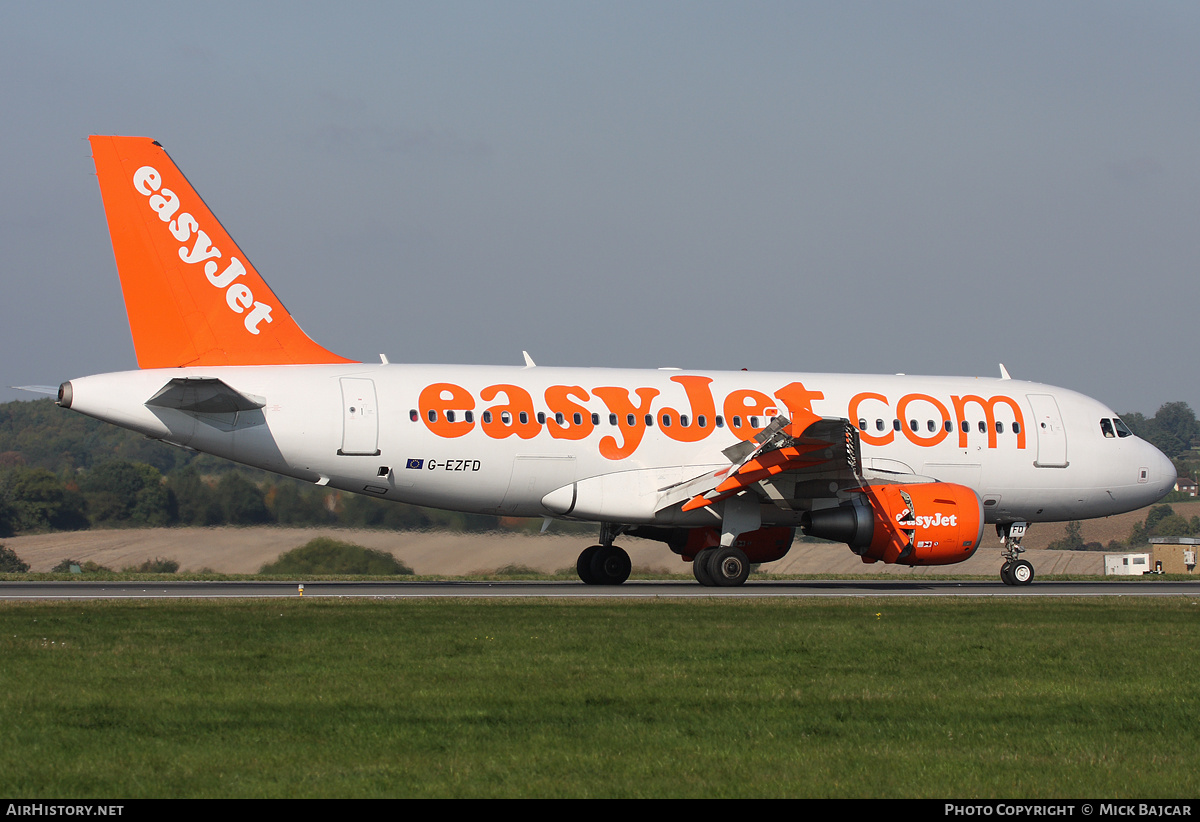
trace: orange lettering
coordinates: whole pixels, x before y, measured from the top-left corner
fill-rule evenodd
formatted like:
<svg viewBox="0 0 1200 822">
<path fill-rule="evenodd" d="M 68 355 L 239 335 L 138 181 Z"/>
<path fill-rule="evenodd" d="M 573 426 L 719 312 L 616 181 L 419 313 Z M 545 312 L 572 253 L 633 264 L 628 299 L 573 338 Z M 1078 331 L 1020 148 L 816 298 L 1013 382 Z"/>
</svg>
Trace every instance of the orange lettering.
<svg viewBox="0 0 1200 822">
<path fill-rule="evenodd" d="M 765 416 L 764 412 L 774 407 L 771 398 L 759 391 L 745 389 L 734 391 L 727 396 L 724 405 L 724 415 L 733 433 L 742 440 L 749 440 L 762 431 L 766 426 L 767 420 L 763 420 L 763 425 L 756 427 L 751 426 L 748 417 L 753 416 Z M 733 416 L 742 416 L 742 424 L 740 428 L 733 425 Z"/>
<path fill-rule="evenodd" d="M 571 401 L 569 396 L 585 401 L 591 398 L 586 390 L 579 386 L 551 386 L 545 393 L 546 402 L 551 412 L 564 415 L 564 422 L 560 425 L 554 417 L 547 419 L 546 427 L 552 437 L 558 439 L 577 440 L 586 438 L 594 429 L 591 414 L 587 408 Z M 577 413 L 581 422 L 577 425 L 574 420 Z"/>
<path fill-rule="evenodd" d="M 987 400 L 975 395 L 951 396 L 959 429 L 959 447 L 967 447 L 967 432 L 962 430 L 962 424 L 966 418 L 965 408 L 968 403 L 976 403 L 983 409 L 985 416 L 989 448 L 995 448 L 997 444 L 995 409 L 996 403 L 1006 403 L 1014 413 L 1014 421 L 1020 425 L 1020 430 L 1017 436 L 1017 449 L 1025 449 L 1025 424 L 1019 404 L 1009 397 L 1001 395 L 992 397 Z"/>
<path fill-rule="evenodd" d="M 906 437 L 915 445 L 929 447 L 936 445 L 946 438 L 948 432 L 945 427 L 945 423 L 950 419 L 947 409 L 941 402 L 930 396 L 922 394 L 907 394 L 899 400 L 897 406 L 897 416 L 902 422 L 902 430 Z M 906 408 L 911 401 L 924 401 L 933 405 L 938 409 L 940 416 L 937 425 L 937 432 L 927 437 L 923 437 L 913 430 L 906 418 Z"/>
<path fill-rule="evenodd" d="M 489 407 L 485 413 L 490 413 L 490 422 L 485 418 L 481 423 L 481 427 L 485 434 L 496 439 L 506 438 L 514 434 L 523 439 L 531 439 L 540 432 L 541 427 L 535 419 L 532 399 L 526 390 L 514 385 L 502 384 L 484 388 L 480 394 L 481 399 L 486 402 L 495 399 L 499 393 L 504 393 L 509 404 Z"/>
<path fill-rule="evenodd" d="M 472 411 L 475 406 L 475 399 L 467 390 L 458 385 L 447 383 L 437 383 L 426 387 L 420 394 L 418 403 L 422 420 L 430 431 L 436 435 L 447 438 L 455 438 L 465 435 L 474 428 L 474 422 L 458 421 L 450 422 L 447 411 Z"/>
<path fill-rule="evenodd" d="M 599 447 L 601 455 L 611 460 L 622 459 L 631 455 L 638 447 L 644 435 L 646 426 L 644 418 L 649 412 L 651 401 L 661 392 L 652 388 L 637 388 L 640 405 L 635 407 L 630 400 L 628 389 L 614 386 L 594 388 L 593 393 L 604 401 L 609 410 L 617 416 L 618 426 L 623 435 L 624 443 L 619 445 L 615 437 L 607 436 L 601 439 Z"/>
<path fill-rule="evenodd" d="M 855 395 L 850 401 L 848 409 L 848 415 L 853 423 L 859 426 L 860 430 L 859 438 L 862 442 L 872 445 L 883 445 L 890 444 L 894 439 L 894 431 L 889 429 L 885 435 L 877 435 L 867 434 L 860 423 L 860 419 L 865 420 L 859 417 L 859 407 L 861 402 L 865 400 L 875 400 L 887 404 L 887 397 L 881 394 L 870 392 L 865 392 Z"/>
<path fill-rule="evenodd" d="M 825 399 L 822 392 L 809 391 L 801 382 L 793 382 L 775 392 L 774 396 L 781 400 L 788 408 L 788 416 L 792 420 L 788 433 L 794 437 L 799 436 L 813 423 L 821 418 L 812 411 L 812 400 Z"/>
<path fill-rule="evenodd" d="M 672 408 L 663 408 L 659 413 L 660 428 L 667 437 L 680 442 L 696 442 L 708 436 L 713 429 L 716 413 L 714 400 L 708 386 L 712 383 L 712 378 L 695 376 L 677 376 L 670 379 L 684 387 L 692 414 L 687 425 L 682 424 L 684 416 Z M 706 426 L 701 428 L 696 419 L 702 415 L 705 419 Z M 663 420 L 666 415 L 672 419 L 670 424 Z"/>
</svg>

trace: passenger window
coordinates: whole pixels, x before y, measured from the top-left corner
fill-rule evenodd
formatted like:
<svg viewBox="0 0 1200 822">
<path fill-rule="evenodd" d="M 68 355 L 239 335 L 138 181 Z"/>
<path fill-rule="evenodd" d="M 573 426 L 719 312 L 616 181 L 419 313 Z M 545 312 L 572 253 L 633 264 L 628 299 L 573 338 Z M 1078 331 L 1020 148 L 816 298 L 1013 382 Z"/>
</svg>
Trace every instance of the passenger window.
<svg viewBox="0 0 1200 822">
<path fill-rule="evenodd" d="M 427 414 L 428 420 L 431 422 L 437 422 L 437 410 L 431 409 Z"/>
<path fill-rule="evenodd" d="M 565 420 L 564 415 L 560 412 L 555 413 L 555 421 L 558 425 L 562 426 Z"/>
<path fill-rule="evenodd" d="M 914 432 L 919 432 L 919 423 L 914 419 L 910 421 L 910 429 Z"/>
<path fill-rule="evenodd" d="M 572 417 L 574 425 L 579 426 L 583 422 L 581 413 L 575 412 Z"/>
<path fill-rule="evenodd" d="M 646 414 L 644 420 L 646 427 L 653 427 L 653 415 Z"/>
<path fill-rule="evenodd" d="M 527 412 L 523 411 L 519 413 L 519 417 L 521 424 L 528 424 L 528 416 Z"/>
<path fill-rule="evenodd" d="M 508 411 L 503 411 L 501 414 L 501 422 L 505 425 L 511 425 L 512 421 L 511 413 Z"/>
<path fill-rule="evenodd" d="M 1020 423 L 1014 421 L 1012 424 L 1012 430 L 1014 434 L 1019 434 L 1021 430 Z"/>
<path fill-rule="evenodd" d="M 489 424 L 492 422 L 493 416 L 491 411 L 485 411 L 482 416 L 483 423 Z"/>
<path fill-rule="evenodd" d="M 934 432 L 937 428 L 936 424 L 931 420 L 927 420 L 927 430 L 930 432 Z"/>
<path fill-rule="evenodd" d="M 968 421 L 964 420 L 961 423 L 961 429 L 963 433 L 970 433 L 970 426 Z"/>
<path fill-rule="evenodd" d="M 980 433 L 987 433 L 986 422 L 982 420 L 978 422 L 978 429 Z"/>
<path fill-rule="evenodd" d="M 661 423 L 662 427 L 671 427 L 671 423 L 672 424 L 670 415 L 666 414 L 661 415 Z"/>
<path fill-rule="evenodd" d="M 467 423 L 474 423 L 474 418 L 473 411 L 464 411 L 464 418 Z"/>
<path fill-rule="evenodd" d="M 410 421 L 415 422 L 419 420 L 419 413 L 415 408 L 410 411 Z"/>
<path fill-rule="evenodd" d="M 618 426 L 618 419 L 616 414 L 610 413 L 609 418 L 609 422 L 610 426 Z"/>
<path fill-rule="evenodd" d="M 627 414 L 627 426 L 632 427 L 635 425 L 635 419 L 636 419 L 634 414 Z"/>
<path fill-rule="evenodd" d="M 600 421 L 600 417 L 598 413 L 593 412 L 591 415 L 591 420 L 593 426 L 599 425 Z"/>
<path fill-rule="evenodd" d="M 901 431 L 901 422 L 897 419 L 893 419 L 893 431 Z"/>
<path fill-rule="evenodd" d="M 944 427 L 947 433 L 953 431 L 953 423 L 949 420 L 944 421 Z"/>
<path fill-rule="evenodd" d="M 885 425 L 884 420 L 880 419 L 876 419 L 876 430 L 881 431 L 885 431 Z"/>
<path fill-rule="evenodd" d="M 455 422 L 455 413 L 452 409 L 446 412 L 446 417 L 447 421 L 451 423 Z"/>
<path fill-rule="evenodd" d="M 722 415 L 718 415 L 715 419 L 715 426 L 718 428 L 724 428 L 724 419 Z"/>
<path fill-rule="evenodd" d="M 735 415 L 732 419 L 732 428 L 741 428 L 741 419 L 739 415 Z"/>
<path fill-rule="evenodd" d="M 546 416 L 544 412 L 537 412 L 537 419 L 538 423 L 544 425 L 546 420 Z"/>
<path fill-rule="evenodd" d="M 706 416 L 700 414 L 697 418 L 697 423 L 700 428 L 706 428 L 707 424 Z"/>
<path fill-rule="evenodd" d="M 680 415 L 680 427 L 688 427 L 689 419 L 687 415 Z"/>
<path fill-rule="evenodd" d="M 1102 418 L 1100 421 L 1100 428 L 1105 438 L 1115 438 L 1115 434 L 1111 420 L 1107 418 Z"/>
</svg>

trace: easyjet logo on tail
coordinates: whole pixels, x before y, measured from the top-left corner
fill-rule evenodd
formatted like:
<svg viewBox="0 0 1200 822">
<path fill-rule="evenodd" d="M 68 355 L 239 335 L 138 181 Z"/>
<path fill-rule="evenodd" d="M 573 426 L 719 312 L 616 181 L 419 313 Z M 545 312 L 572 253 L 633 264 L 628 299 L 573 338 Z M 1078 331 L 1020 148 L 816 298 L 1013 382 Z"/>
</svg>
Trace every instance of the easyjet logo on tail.
<svg viewBox="0 0 1200 822">
<path fill-rule="evenodd" d="M 132 180 L 135 189 L 148 199 L 148 204 L 175 240 L 181 243 L 177 253 L 183 262 L 193 266 L 203 264 L 203 274 L 211 286 L 224 292 L 225 301 L 230 311 L 244 316 L 244 327 L 252 334 L 259 334 L 259 324 L 271 323 L 273 306 L 255 299 L 251 288 L 236 280 L 247 273 L 244 263 L 232 256 L 223 270 L 217 260 L 222 259 L 222 252 L 217 248 L 192 214 L 186 211 L 180 212 L 182 206 L 178 197 L 172 190 L 165 188 L 159 171 L 152 166 L 142 166 L 134 174 Z"/>
</svg>

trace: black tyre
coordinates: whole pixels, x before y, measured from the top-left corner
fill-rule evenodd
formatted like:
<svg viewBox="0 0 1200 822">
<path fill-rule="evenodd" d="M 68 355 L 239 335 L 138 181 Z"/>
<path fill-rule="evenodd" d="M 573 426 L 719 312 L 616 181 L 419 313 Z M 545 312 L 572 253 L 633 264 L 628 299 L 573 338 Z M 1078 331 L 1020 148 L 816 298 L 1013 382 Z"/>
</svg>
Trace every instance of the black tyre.
<svg viewBox="0 0 1200 822">
<path fill-rule="evenodd" d="M 1011 585 L 1015 584 L 1012 578 L 1012 563 L 1007 561 L 1002 566 L 1000 573 L 1000 578 L 1003 583 L 1007 585 Z"/>
<path fill-rule="evenodd" d="M 584 550 L 580 555 L 577 561 L 577 574 L 582 581 L 587 584 L 598 584 L 591 570 L 591 564 L 593 559 L 597 552 L 601 550 L 603 546 L 599 545 L 593 545 Z"/>
<path fill-rule="evenodd" d="M 693 573 L 698 582 L 705 587 L 713 587 L 715 583 L 708 569 L 708 563 L 713 553 L 713 549 L 703 549 L 693 558 Z"/>
<path fill-rule="evenodd" d="M 750 570 L 750 563 L 745 553 L 736 547 L 720 547 L 715 549 L 707 565 L 707 569 L 715 585 L 722 587 L 733 587 L 743 585 L 748 577 Z"/>
<path fill-rule="evenodd" d="M 598 550 L 591 558 L 590 565 L 590 572 L 595 584 L 610 585 L 619 585 L 626 581 L 631 573 L 632 565 L 628 554 L 618 546 L 597 546 Z"/>
</svg>

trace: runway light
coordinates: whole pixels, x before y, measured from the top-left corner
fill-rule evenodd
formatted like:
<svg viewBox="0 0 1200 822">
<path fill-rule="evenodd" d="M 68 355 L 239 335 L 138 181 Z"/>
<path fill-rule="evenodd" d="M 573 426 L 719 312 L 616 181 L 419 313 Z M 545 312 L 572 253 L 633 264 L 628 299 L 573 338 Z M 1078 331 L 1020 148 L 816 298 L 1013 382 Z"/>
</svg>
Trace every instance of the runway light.
<svg viewBox="0 0 1200 822">
<path fill-rule="evenodd" d="M 304 588 L 303 584 L 299 584 L 298 587 L 298 592 L 299 596 L 303 597 Z"/>
</svg>

